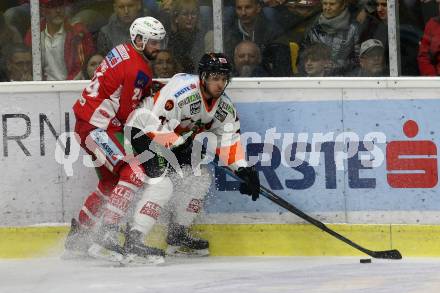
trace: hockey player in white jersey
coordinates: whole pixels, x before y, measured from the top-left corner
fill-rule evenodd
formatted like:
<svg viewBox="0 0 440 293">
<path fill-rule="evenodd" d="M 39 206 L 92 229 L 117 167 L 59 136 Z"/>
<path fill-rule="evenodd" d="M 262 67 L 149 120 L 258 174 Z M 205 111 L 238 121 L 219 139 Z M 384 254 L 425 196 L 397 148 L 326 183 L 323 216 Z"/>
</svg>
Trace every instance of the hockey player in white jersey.
<svg viewBox="0 0 440 293">
<path fill-rule="evenodd" d="M 153 97 L 147 98 L 132 115 L 127 123 L 125 134 L 130 137 L 131 145 L 136 154 L 141 154 L 150 151 L 155 154 L 154 158 L 144 161 L 143 166 L 148 177 L 143 195 L 136 206 L 132 228 L 126 237 L 124 248 L 129 252 L 142 255 L 144 237 L 148 234 L 163 210 L 171 206 L 174 214 L 173 223 L 169 225 L 167 240 L 168 246 L 167 252 L 173 254 L 182 247 L 190 249 L 197 254 L 207 254 L 209 245 L 208 241 L 194 237 L 188 233 L 188 228 L 201 210 L 203 199 L 208 191 L 212 179 L 206 169 L 201 168 L 201 174 L 196 174 L 190 169 L 193 140 L 196 135 L 202 132 L 211 132 L 216 138 L 215 151 L 221 161 L 235 171 L 244 181 L 240 187 L 240 192 L 251 195 L 253 200 L 258 199 L 260 186 L 258 173 L 254 167 L 249 167 L 245 159 L 240 139 L 240 124 L 235 107 L 224 91 L 230 81 L 231 65 L 226 56 L 221 53 L 204 54 L 199 63 L 199 75 L 177 74 Z M 184 176 L 180 178 L 177 171 L 168 172 L 177 164 L 182 167 Z"/>
</svg>

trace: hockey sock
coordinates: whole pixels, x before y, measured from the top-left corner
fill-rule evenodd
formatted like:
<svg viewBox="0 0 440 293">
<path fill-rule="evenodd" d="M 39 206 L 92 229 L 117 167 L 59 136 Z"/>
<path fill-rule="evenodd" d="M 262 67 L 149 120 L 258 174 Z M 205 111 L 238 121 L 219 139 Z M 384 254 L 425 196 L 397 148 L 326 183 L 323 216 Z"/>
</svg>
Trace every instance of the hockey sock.
<svg viewBox="0 0 440 293">
<path fill-rule="evenodd" d="M 152 228 L 156 222 L 161 213 L 162 207 L 168 202 L 171 197 L 173 190 L 173 186 L 171 181 L 168 177 L 164 177 L 159 181 L 152 184 L 148 184 L 143 192 L 142 197 L 139 201 L 135 209 L 133 221 L 133 225 L 132 230 L 136 230 L 142 232 L 144 235 L 149 233 Z"/>
<path fill-rule="evenodd" d="M 140 168 L 134 171 L 131 168 L 128 164 L 123 167 L 119 173 L 120 175 L 120 179 L 118 183 L 112 191 L 109 199 L 107 203 L 104 208 L 103 215 L 103 224 L 118 224 L 121 220 L 126 214 L 134 198 L 136 192 L 143 184 L 141 176 L 143 176 L 143 172 Z"/>
<path fill-rule="evenodd" d="M 100 216 L 102 206 L 104 202 L 103 195 L 98 189 L 89 195 L 86 199 L 82 208 L 79 214 L 78 220 L 81 225 L 86 227 L 91 228 L 96 224 Z"/>
</svg>

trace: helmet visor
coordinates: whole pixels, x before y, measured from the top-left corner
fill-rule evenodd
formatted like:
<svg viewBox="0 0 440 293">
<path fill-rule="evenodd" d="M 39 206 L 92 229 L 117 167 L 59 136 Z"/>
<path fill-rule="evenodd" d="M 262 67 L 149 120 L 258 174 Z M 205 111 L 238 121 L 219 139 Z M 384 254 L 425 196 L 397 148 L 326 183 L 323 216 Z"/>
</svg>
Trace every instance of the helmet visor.
<svg viewBox="0 0 440 293">
<path fill-rule="evenodd" d="M 147 41 L 146 46 L 146 47 L 153 48 L 157 50 L 163 50 L 167 48 L 168 39 L 166 38 L 160 39 L 151 39 L 151 38 Z"/>
</svg>

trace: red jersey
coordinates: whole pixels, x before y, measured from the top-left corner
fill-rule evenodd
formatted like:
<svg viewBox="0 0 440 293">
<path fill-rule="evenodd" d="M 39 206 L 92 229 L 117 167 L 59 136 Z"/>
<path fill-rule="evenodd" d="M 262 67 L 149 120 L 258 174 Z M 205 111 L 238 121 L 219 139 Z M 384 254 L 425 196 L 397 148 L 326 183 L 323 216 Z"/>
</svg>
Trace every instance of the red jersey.
<svg viewBox="0 0 440 293">
<path fill-rule="evenodd" d="M 96 70 L 91 82 L 83 91 L 81 96 L 73 106 L 73 110 L 77 120 L 81 120 L 87 122 L 92 125 L 105 130 L 110 129 L 118 131 L 122 130 L 128 116 L 139 104 L 142 97 L 149 94 L 153 74 L 148 61 L 144 56 L 134 49 L 132 45 L 127 43 L 119 45 L 111 50 L 104 59 Z"/>
</svg>

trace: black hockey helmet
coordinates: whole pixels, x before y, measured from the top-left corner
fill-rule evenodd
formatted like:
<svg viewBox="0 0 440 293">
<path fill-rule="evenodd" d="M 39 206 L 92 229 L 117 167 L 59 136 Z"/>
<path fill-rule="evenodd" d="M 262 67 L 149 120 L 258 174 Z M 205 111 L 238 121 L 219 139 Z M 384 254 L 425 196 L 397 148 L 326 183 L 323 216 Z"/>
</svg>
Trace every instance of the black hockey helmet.
<svg viewBox="0 0 440 293">
<path fill-rule="evenodd" d="M 225 54 L 221 53 L 205 53 L 201 58 L 199 62 L 198 69 L 199 76 L 201 80 L 204 80 L 208 75 L 213 73 L 222 74 L 226 75 L 229 81 L 231 75 L 232 67 L 230 62 Z"/>
</svg>

